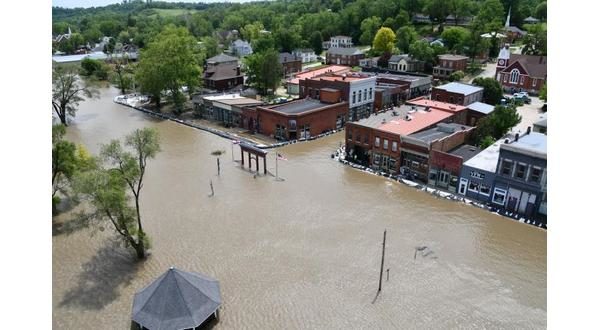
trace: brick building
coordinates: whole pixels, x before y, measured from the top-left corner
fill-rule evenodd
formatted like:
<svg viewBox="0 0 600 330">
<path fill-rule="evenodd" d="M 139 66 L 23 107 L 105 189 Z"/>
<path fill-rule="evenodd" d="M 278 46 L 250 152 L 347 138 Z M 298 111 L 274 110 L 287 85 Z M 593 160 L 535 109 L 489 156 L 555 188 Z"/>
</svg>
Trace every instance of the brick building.
<svg viewBox="0 0 600 330">
<path fill-rule="evenodd" d="M 294 78 L 289 79 L 286 83 L 287 89 L 288 94 L 299 95 L 300 92 L 299 83 L 301 79 L 316 78 L 322 76 L 326 74 L 342 74 L 350 71 L 352 69 L 348 66 L 326 65 L 326 66 L 316 69 L 300 72 L 294 75 Z"/>
<path fill-rule="evenodd" d="M 507 45 L 502 48 L 498 57 L 496 71 L 496 78 L 500 83 L 505 91 L 513 93 L 515 92 L 526 91 L 532 94 L 539 94 L 540 89 L 545 83 L 547 79 L 547 60 L 546 56 L 531 55 L 511 54 Z"/>
<path fill-rule="evenodd" d="M 438 65 L 433 68 L 433 77 L 436 79 L 447 79 L 453 72 L 458 71 L 465 71 L 467 67 L 468 57 L 460 55 L 447 54 L 443 54 L 438 56 Z"/>
<path fill-rule="evenodd" d="M 225 126 L 232 127 L 242 126 L 242 109 L 245 107 L 255 107 L 264 104 L 264 102 L 253 99 L 240 96 L 240 94 L 236 93 L 234 94 L 212 95 L 202 95 L 194 96 L 192 100 L 196 115 L 201 118 L 215 121 Z"/>
<path fill-rule="evenodd" d="M 454 123 L 457 123 L 462 125 L 466 125 L 468 120 L 468 112 L 466 107 L 464 106 L 438 101 L 433 101 L 426 98 L 424 96 L 409 100 L 405 103 L 408 105 L 434 109 L 450 113 L 454 116 L 449 120 Z"/>
<path fill-rule="evenodd" d="M 321 100 L 309 99 L 301 99 L 282 104 L 270 106 L 257 106 L 254 112 L 249 109 L 245 112 L 247 116 L 254 116 L 251 121 L 256 122 L 256 131 L 262 134 L 273 137 L 279 140 L 292 140 L 305 138 L 343 127 L 346 121 L 348 106 L 348 102 L 339 102 L 340 90 L 323 89 L 321 92 Z"/>
<path fill-rule="evenodd" d="M 238 58 L 224 54 L 220 54 L 211 58 L 207 59 L 203 74 L 204 86 L 207 88 L 221 91 L 231 89 L 244 83 L 243 76 L 240 70 Z"/>
<path fill-rule="evenodd" d="M 285 52 L 279 54 L 279 62 L 282 66 L 283 77 L 288 77 L 295 73 L 302 71 L 302 58 L 292 54 Z"/>
<path fill-rule="evenodd" d="M 332 47 L 327 50 L 326 55 L 326 64 L 342 65 L 355 66 L 359 66 L 361 59 L 365 58 L 365 54 L 360 49 L 351 47 L 350 48 L 340 47 Z"/>
<path fill-rule="evenodd" d="M 472 103 L 482 101 L 484 91 L 483 87 L 476 86 L 457 82 L 452 82 L 432 88 L 431 99 L 434 100 L 449 103 L 467 106 Z"/>
</svg>

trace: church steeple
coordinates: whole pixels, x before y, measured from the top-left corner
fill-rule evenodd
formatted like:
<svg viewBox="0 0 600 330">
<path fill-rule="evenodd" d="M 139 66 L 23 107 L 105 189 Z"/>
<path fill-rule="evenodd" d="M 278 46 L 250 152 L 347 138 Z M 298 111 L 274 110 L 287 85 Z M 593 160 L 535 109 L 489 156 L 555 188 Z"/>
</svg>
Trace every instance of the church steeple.
<svg viewBox="0 0 600 330">
<path fill-rule="evenodd" d="M 511 7 L 509 7 L 509 9 L 505 24 L 505 28 L 508 28 L 510 25 L 510 21 Z"/>
<path fill-rule="evenodd" d="M 501 49 L 499 53 L 497 61 L 496 72 L 497 80 L 500 81 L 500 77 L 499 72 L 503 70 L 508 66 L 510 58 L 510 51 L 509 46 L 510 45 L 506 44 Z"/>
</svg>

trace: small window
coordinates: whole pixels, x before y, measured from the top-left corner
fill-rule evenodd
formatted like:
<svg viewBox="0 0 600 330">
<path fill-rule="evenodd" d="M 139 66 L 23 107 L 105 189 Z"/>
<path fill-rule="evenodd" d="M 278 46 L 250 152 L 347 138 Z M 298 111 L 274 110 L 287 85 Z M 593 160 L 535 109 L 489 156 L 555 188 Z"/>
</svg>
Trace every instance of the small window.
<svg viewBox="0 0 600 330">
<path fill-rule="evenodd" d="M 352 140 L 352 130 L 348 130 L 348 140 Z"/>
<path fill-rule="evenodd" d="M 501 75 L 503 76 L 503 81 L 505 84 L 508 80 L 507 77 L 509 76 L 506 74 Z"/>
<path fill-rule="evenodd" d="M 532 82 L 532 86 L 535 87 L 537 82 L 537 79 L 535 78 L 533 78 Z"/>
<path fill-rule="evenodd" d="M 529 182 L 535 183 L 539 183 L 540 181 L 542 171 L 541 168 L 535 167 L 533 167 L 530 174 L 529 178 Z"/>
<path fill-rule="evenodd" d="M 503 160 L 502 165 L 501 172 L 503 175 L 510 176 L 512 173 L 513 165 L 512 161 L 507 160 Z"/>
<path fill-rule="evenodd" d="M 496 188 L 495 187 L 494 192 L 492 199 L 492 202 L 496 204 L 503 205 L 504 205 L 506 196 L 506 190 Z"/>
<path fill-rule="evenodd" d="M 386 150 L 388 149 L 388 141 L 389 140 L 385 139 L 383 141 L 383 149 Z"/>
<path fill-rule="evenodd" d="M 479 183 L 472 181 L 471 180 L 468 186 L 468 190 L 474 192 L 478 193 L 479 191 Z"/>
<path fill-rule="evenodd" d="M 356 91 L 354 91 L 353 93 L 352 100 L 353 105 L 356 101 Z"/>
<path fill-rule="evenodd" d="M 362 142 L 361 141 L 361 137 L 359 132 L 356 133 L 356 137 L 355 141 L 358 143 Z"/>
<path fill-rule="evenodd" d="M 369 142 L 369 138 L 368 135 L 365 135 L 363 139 L 363 143 L 366 144 L 370 143 Z"/>
<path fill-rule="evenodd" d="M 525 179 L 525 177 L 527 166 L 523 164 L 518 164 L 517 167 L 515 175 L 515 177 L 521 179 Z"/>
<path fill-rule="evenodd" d="M 359 90 L 358 97 L 358 102 L 361 102 L 362 100 L 362 92 L 363 91 Z"/>
<path fill-rule="evenodd" d="M 491 191 L 491 187 L 490 186 L 485 184 L 481 184 L 480 189 L 480 194 L 487 196 L 489 196 Z"/>
<path fill-rule="evenodd" d="M 393 141 L 392 144 L 392 150 L 393 152 L 397 152 L 398 148 L 398 145 L 396 141 Z"/>
<path fill-rule="evenodd" d="M 372 98 L 372 88 L 370 88 L 369 91 L 369 100 L 373 99 Z"/>
<path fill-rule="evenodd" d="M 524 82 L 525 78 L 526 77 L 522 76 L 520 78 L 520 84 L 523 85 L 524 85 Z"/>
<path fill-rule="evenodd" d="M 379 137 L 375 137 L 375 147 L 379 147 L 380 145 L 380 139 Z"/>
</svg>

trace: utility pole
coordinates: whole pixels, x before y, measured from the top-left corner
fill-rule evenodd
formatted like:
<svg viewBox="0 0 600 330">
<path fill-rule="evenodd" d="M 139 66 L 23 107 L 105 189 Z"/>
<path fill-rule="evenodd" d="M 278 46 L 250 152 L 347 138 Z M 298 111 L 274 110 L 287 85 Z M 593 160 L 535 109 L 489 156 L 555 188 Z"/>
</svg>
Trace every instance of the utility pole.
<svg viewBox="0 0 600 330">
<path fill-rule="evenodd" d="M 378 290 L 378 294 L 381 290 L 382 284 L 382 280 L 384 264 L 385 247 L 386 237 L 386 230 L 384 230 L 383 240 L 382 249 L 382 255 L 380 272 L 379 285 Z"/>
</svg>

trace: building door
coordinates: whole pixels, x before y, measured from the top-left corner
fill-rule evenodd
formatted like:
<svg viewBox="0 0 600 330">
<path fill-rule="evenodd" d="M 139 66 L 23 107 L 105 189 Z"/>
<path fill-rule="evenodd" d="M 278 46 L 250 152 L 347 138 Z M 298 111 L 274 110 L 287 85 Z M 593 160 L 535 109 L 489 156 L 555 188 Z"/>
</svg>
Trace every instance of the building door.
<svg viewBox="0 0 600 330">
<path fill-rule="evenodd" d="M 519 202 L 521 195 L 521 191 L 517 189 L 511 188 L 509 188 L 508 195 L 507 209 L 510 211 L 516 212 L 518 210 Z"/>
<path fill-rule="evenodd" d="M 460 180 L 459 189 L 459 193 L 463 195 L 465 195 L 467 186 L 468 184 L 468 180 L 464 178 L 461 178 Z"/>
<path fill-rule="evenodd" d="M 518 212 L 522 214 L 525 214 L 526 209 L 527 205 L 530 195 L 531 194 L 527 192 L 523 192 L 521 197 L 518 209 Z"/>
</svg>

